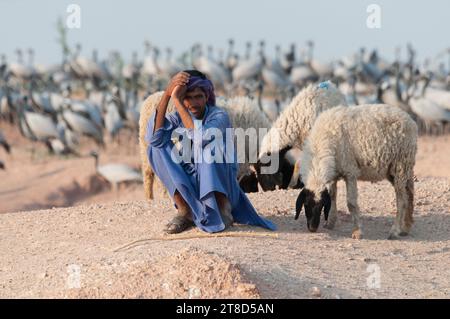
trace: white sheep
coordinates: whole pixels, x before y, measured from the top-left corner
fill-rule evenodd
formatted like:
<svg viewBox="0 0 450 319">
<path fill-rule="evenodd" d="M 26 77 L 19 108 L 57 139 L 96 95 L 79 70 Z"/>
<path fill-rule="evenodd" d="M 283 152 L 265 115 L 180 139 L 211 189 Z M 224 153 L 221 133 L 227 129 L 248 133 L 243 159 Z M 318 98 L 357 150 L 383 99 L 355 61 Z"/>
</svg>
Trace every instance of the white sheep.
<svg viewBox="0 0 450 319">
<path fill-rule="evenodd" d="M 300 92 L 283 111 L 273 125 L 270 130 L 263 139 L 259 155 L 260 159 L 266 154 L 277 152 L 287 148 L 296 147 L 302 149 L 304 141 L 308 135 L 313 125 L 315 120 L 320 113 L 332 107 L 340 105 L 347 105 L 344 96 L 336 87 L 332 82 L 323 82 L 318 85 L 309 85 Z"/>
<path fill-rule="evenodd" d="M 227 111 L 234 129 L 241 128 L 245 131 L 249 129 L 254 130 L 256 140 L 245 140 L 245 154 L 240 154 L 238 150 L 238 155 L 245 157 L 239 162 L 238 179 L 240 181 L 247 176 L 259 177 L 259 167 L 257 166 L 258 148 L 260 134 L 259 129 L 269 130 L 271 125 L 270 121 L 264 113 L 260 111 L 256 100 L 241 96 L 229 98 L 228 99 L 222 98 L 217 99 L 216 104 L 220 107 Z M 263 189 L 274 189 L 274 185 L 267 185 L 267 183 L 263 181 Z M 243 143 L 244 141 L 235 140 L 236 145 L 239 143 Z M 251 132 L 243 132 L 247 134 Z"/>
<path fill-rule="evenodd" d="M 161 99 L 164 92 L 160 91 L 150 95 L 145 100 L 141 105 L 139 121 L 139 143 L 140 149 L 141 165 L 145 195 L 146 199 L 150 200 L 154 198 L 154 189 L 155 175 L 149 163 L 147 152 L 148 146 L 146 139 L 145 139 L 148 121 L 155 110 Z M 158 186 L 155 188 L 160 191 L 164 194 L 164 187 L 162 187 L 162 183 L 156 178 Z M 167 110 L 168 113 L 175 111 L 175 107 L 170 100 Z"/>
<path fill-rule="evenodd" d="M 256 101 L 245 97 L 236 97 L 228 99 L 218 97 L 216 101 L 217 106 L 225 109 L 229 115 L 232 124 L 234 128 L 242 128 L 246 130 L 250 128 L 255 128 L 257 132 L 261 128 L 270 129 L 270 122 L 265 115 L 260 112 Z M 149 96 L 142 105 L 140 112 L 139 129 L 140 151 L 142 166 L 142 171 L 144 178 L 145 199 L 153 199 L 154 186 L 153 185 L 155 178 L 154 173 L 148 161 L 147 152 L 148 145 L 145 138 L 148 121 L 158 104 L 162 96 L 163 92 L 158 92 Z M 244 183 L 244 179 L 251 177 L 249 182 L 245 181 L 245 184 L 258 182 L 256 178 L 258 167 L 256 167 L 249 161 L 254 160 L 256 163 L 257 155 L 257 148 L 253 149 L 246 146 L 245 162 L 239 164 L 239 168 L 237 178 Z M 280 184 L 278 175 L 275 174 L 271 176 L 262 176 L 260 180 L 263 189 L 275 189 L 275 184 Z M 167 112 L 171 112 L 175 111 L 175 107 L 170 101 Z M 159 192 L 165 189 L 161 186 L 155 187 Z M 256 184 L 256 188 L 248 186 L 251 191 L 258 191 Z M 249 153 L 252 149 L 254 153 Z M 160 183 L 158 178 L 156 183 Z"/>
<path fill-rule="evenodd" d="M 382 104 L 345 107 L 336 107 L 322 113 L 317 119 L 304 146 L 301 161 L 301 177 L 305 187 L 297 198 L 296 207 L 296 220 L 304 204 L 308 229 L 313 232 L 317 230 L 320 222 L 320 216 L 323 208 L 327 227 L 332 230 L 337 219 L 336 198 L 336 184 L 339 179 L 344 179 L 346 183 L 347 195 L 347 205 L 352 217 L 354 226 L 352 234 L 352 238 L 358 239 L 362 237 L 359 208 L 357 202 L 357 180 L 376 182 L 386 179 L 394 186 L 397 205 L 397 216 L 394 224 L 391 229 L 389 238 L 394 239 L 408 234 L 413 223 L 413 208 L 414 188 L 413 171 L 417 146 L 418 129 L 416 124 L 407 113 L 396 107 Z"/>
</svg>

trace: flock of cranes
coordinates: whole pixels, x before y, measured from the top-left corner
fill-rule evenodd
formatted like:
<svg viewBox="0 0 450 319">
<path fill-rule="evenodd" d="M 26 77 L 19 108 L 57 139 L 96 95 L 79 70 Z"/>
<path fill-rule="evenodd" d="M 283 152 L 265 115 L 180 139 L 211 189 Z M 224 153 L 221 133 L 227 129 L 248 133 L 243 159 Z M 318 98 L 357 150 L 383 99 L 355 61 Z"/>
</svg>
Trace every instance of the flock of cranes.
<svg viewBox="0 0 450 319">
<path fill-rule="evenodd" d="M 314 43 L 309 41 L 300 49 L 293 43 L 286 51 L 276 45 L 274 55 L 267 55 L 265 42 L 260 40 L 255 49 L 249 41 L 245 47 L 245 52 L 236 53 L 234 40 L 229 40 L 227 49 L 217 50 L 196 43 L 176 58 L 171 49 L 162 50 L 146 41 L 141 60 L 137 52 L 133 53 L 130 62 L 126 63 L 118 51 L 112 51 L 101 61 L 96 50 L 91 58 L 81 55 L 81 45 L 77 45 L 71 56 L 66 56 L 61 64 L 47 65 L 35 63 L 33 49 L 26 50 L 27 60 L 20 49 L 16 50 L 16 61 L 9 61 L 4 54 L 0 56 L 0 123 L 7 121 L 16 126 L 24 137 L 34 142 L 44 144 L 53 154 L 70 154 L 80 156 L 80 136 L 88 136 L 102 149 L 107 141 L 115 141 L 123 129 L 133 131 L 137 139 L 140 106 L 147 95 L 163 89 L 171 77 L 181 70 L 194 68 L 206 73 L 214 83 L 218 94 L 226 96 L 247 95 L 257 99 L 260 108 L 272 122 L 301 88 L 310 83 L 326 80 L 335 82 L 351 104 L 386 103 L 400 107 L 408 112 L 418 123 L 423 134 L 440 134 L 446 132 L 450 121 L 450 49 L 421 64 L 417 62 L 415 49 L 409 44 L 406 49 L 406 57 L 402 60 L 399 48 L 393 63 L 383 59 L 376 50 L 370 51 L 362 48 L 353 54 L 326 63 L 314 58 Z M 122 165 L 102 169 L 96 164 L 98 172 L 114 184 L 122 179 L 139 180 L 137 173 Z M 10 152 L 10 147 L 0 130 L 0 144 L 6 152 Z M 448 54 L 448 63 L 442 62 Z M 0 160 L 0 169 L 5 167 Z M 95 151 L 92 156 L 99 158 Z"/>
</svg>

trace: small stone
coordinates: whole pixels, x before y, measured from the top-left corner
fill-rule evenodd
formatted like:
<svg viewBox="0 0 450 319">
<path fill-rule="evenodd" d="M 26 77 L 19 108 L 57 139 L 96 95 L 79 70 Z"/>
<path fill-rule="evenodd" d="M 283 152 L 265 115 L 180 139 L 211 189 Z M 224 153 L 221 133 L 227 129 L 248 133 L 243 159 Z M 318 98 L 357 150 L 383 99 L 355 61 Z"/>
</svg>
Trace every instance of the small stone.
<svg viewBox="0 0 450 319">
<path fill-rule="evenodd" d="M 314 297 L 321 297 L 321 290 L 317 287 L 312 287 L 310 293 L 311 291 L 311 295 Z"/>
<path fill-rule="evenodd" d="M 195 287 L 190 287 L 188 291 L 189 299 L 198 298 L 202 297 L 201 296 L 201 290 L 199 288 Z"/>
<path fill-rule="evenodd" d="M 46 271 L 44 272 L 39 274 L 38 277 L 40 279 L 46 279 L 44 278 L 48 277 L 48 273 Z"/>
<path fill-rule="evenodd" d="M 372 259 L 372 258 L 365 257 L 364 259 L 363 257 L 363 261 L 367 263 L 374 262 L 376 262 L 376 259 Z"/>
<path fill-rule="evenodd" d="M 166 291 L 170 291 L 170 285 L 168 283 L 164 283 L 161 285 L 164 290 Z"/>
</svg>

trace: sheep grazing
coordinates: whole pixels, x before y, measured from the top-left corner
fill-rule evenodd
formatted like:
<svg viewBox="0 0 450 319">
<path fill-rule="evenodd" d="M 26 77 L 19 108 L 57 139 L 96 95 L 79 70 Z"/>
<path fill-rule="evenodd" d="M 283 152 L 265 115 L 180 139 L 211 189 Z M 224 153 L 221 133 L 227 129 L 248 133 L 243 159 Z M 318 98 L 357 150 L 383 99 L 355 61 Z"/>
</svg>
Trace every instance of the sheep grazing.
<svg viewBox="0 0 450 319">
<path fill-rule="evenodd" d="M 318 115 L 322 112 L 338 105 L 347 105 L 344 96 L 336 87 L 333 83 L 327 81 L 316 85 L 310 85 L 301 91 L 282 112 L 262 141 L 259 156 L 261 162 L 267 161 L 265 157 L 274 153 L 279 153 L 281 158 L 293 147 L 301 150 L 304 142 L 308 135 Z M 290 171 L 291 175 L 285 176 L 282 188 L 287 188 L 294 169 L 294 165 L 289 169 L 285 169 L 285 171 Z"/>
<path fill-rule="evenodd" d="M 225 109 L 229 115 L 232 124 L 234 128 L 242 128 L 246 130 L 250 128 L 255 128 L 257 132 L 261 128 L 270 128 L 270 121 L 258 109 L 257 102 L 245 97 L 236 97 L 231 99 L 217 98 L 217 106 Z M 143 102 L 140 113 L 139 127 L 140 151 L 142 166 L 142 170 L 144 181 L 145 196 L 148 200 L 153 199 L 155 189 L 160 191 L 165 189 L 161 185 L 154 188 L 153 184 L 155 180 L 154 173 L 148 161 L 147 152 L 148 145 L 145 139 L 147 124 L 149 119 L 156 108 L 162 96 L 163 92 L 158 92 L 151 95 Z M 247 192 L 258 191 L 258 182 L 264 190 L 272 190 L 281 183 L 281 178 L 278 174 L 268 175 L 259 175 L 259 170 L 258 166 L 251 163 L 252 158 L 256 163 L 257 155 L 257 149 L 255 154 L 250 154 L 250 149 L 246 142 L 246 151 L 244 163 L 239 163 L 238 179 L 243 190 Z M 170 101 L 167 112 L 172 112 L 176 109 Z M 156 179 L 158 184 L 160 179 Z"/>
<path fill-rule="evenodd" d="M 322 113 L 317 119 L 304 146 L 301 161 L 300 175 L 306 187 L 299 194 L 296 204 L 296 220 L 304 205 L 307 222 L 307 227 L 312 232 L 316 231 L 320 223 L 321 213 L 323 208 L 326 223 L 325 227 L 330 229 L 334 227 L 337 218 L 336 197 L 338 179 L 344 179 L 346 183 L 347 195 L 347 205 L 352 217 L 354 226 L 351 238 L 362 239 L 362 233 L 359 208 L 357 202 L 357 180 L 376 182 L 386 179 L 392 184 L 395 190 L 397 206 L 397 216 L 390 232 L 389 240 L 408 235 L 413 222 L 414 177 L 413 172 L 417 147 L 418 128 L 416 124 L 407 113 L 396 107 L 381 104 L 344 107 L 337 107 Z"/>
<path fill-rule="evenodd" d="M 278 172 L 274 174 L 261 174 L 260 165 L 257 160 L 258 154 L 258 148 L 260 141 L 259 129 L 264 129 L 268 130 L 271 125 L 270 121 L 265 114 L 261 112 L 256 101 L 247 97 L 237 96 L 229 99 L 219 98 L 216 103 L 216 105 L 226 110 L 230 117 L 234 129 L 241 128 L 244 130 L 244 135 L 246 130 L 251 129 L 256 133 L 257 142 L 256 147 L 250 147 L 250 143 L 255 143 L 246 137 L 245 146 L 245 154 L 240 154 L 238 148 L 238 156 L 245 156 L 240 162 L 237 176 L 241 187 L 245 192 L 258 192 L 258 183 L 264 191 L 269 190 L 273 190 L 278 186 L 282 184 L 282 174 Z M 235 139 L 235 144 L 241 144 Z M 286 160 L 281 163 L 286 165 Z"/>
<path fill-rule="evenodd" d="M 336 87 L 332 82 L 323 82 L 318 85 L 310 85 L 302 90 L 291 102 L 279 116 L 268 133 L 263 139 L 260 151 L 260 156 L 270 153 L 277 152 L 287 147 L 297 147 L 302 149 L 303 143 L 310 131 L 318 115 L 322 112 L 333 107 L 340 105 L 347 105 L 344 96 Z"/>
</svg>

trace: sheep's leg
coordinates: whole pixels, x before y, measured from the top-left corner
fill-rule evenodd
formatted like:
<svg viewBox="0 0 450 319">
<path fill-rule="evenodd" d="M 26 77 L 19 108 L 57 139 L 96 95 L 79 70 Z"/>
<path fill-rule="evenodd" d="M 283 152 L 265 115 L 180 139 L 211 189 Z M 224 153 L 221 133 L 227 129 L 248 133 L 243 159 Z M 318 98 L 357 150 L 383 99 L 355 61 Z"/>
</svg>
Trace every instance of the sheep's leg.
<svg viewBox="0 0 450 319">
<path fill-rule="evenodd" d="M 146 167 L 144 171 L 143 181 L 144 185 L 145 197 L 147 200 L 151 200 L 154 198 L 153 193 L 154 175 L 155 175 L 153 171 L 150 167 Z"/>
<path fill-rule="evenodd" d="M 437 136 L 441 135 L 442 129 L 441 123 L 439 122 L 438 121 L 435 125 L 435 135 Z"/>
<path fill-rule="evenodd" d="M 357 182 L 356 178 L 350 178 L 346 180 L 347 204 L 348 208 L 352 216 L 353 225 L 352 236 L 353 239 L 361 239 L 363 235 L 362 230 L 360 218 L 360 213 L 357 201 Z"/>
<path fill-rule="evenodd" d="M 154 176 L 153 188 L 153 197 L 156 198 L 160 199 L 165 198 L 170 198 L 169 194 L 165 186 L 162 181 L 157 177 L 159 176 Z"/>
<path fill-rule="evenodd" d="M 154 182 L 155 174 L 152 168 L 149 163 L 147 152 L 148 145 L 144 141 L 143 136 L 139 141 L 140 154 L 141 160 L 141 167 L 143 178 L 143 184 L 145 196 L 146 200 L 152 200 L 154 197 L 153 188 L 154 190 Z"/>
<path fill-rule="evenodd" d="M 390 231 L 388 239 L 398 239 L 400 235 L 401 231 L 401 225 L 405 215 L 406 205 L 405 206 L 406 198 L 405 193 L 406 189 L 403 182 L 394 181 L 394 186 L 396 197 L 397 212 L 395 220 L 393 225 Z"/>
<path fill-rule="evenodd" d="M 411 228 L 414 221 L 413 217 L 414 205 L 414 178 L 411 178 L 407 180 L 406 187 L 406 209 L 402 227 L 402 232 L 409 234 L 409 232 Z"/>
<path fill-rule="evenodd" d="M 333 229 L 336 223 L 337 219 L 337 205 L 336 201 L 337 193 L 337 182 L 333 182 L 331 185 L 330 190 L 331 203 L 331 207 L 327 223 L 323 226 L 328 229 Z"/>
<path fill-rule="evenodd" d="M 405 181 L 399 181 L 394 183 L 395 193 L 396 193 L 397 213 L 396 218 L 394 224 L 391 229 L 389 239 L 396 239 L 400 236 L 407 236 L 413 223 L 414 191 L 414 182 L 412 178 Z"/>
</svg>

